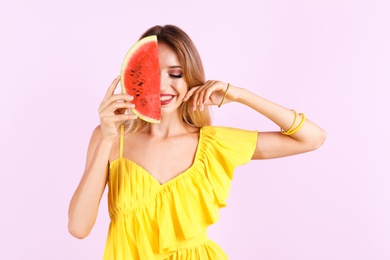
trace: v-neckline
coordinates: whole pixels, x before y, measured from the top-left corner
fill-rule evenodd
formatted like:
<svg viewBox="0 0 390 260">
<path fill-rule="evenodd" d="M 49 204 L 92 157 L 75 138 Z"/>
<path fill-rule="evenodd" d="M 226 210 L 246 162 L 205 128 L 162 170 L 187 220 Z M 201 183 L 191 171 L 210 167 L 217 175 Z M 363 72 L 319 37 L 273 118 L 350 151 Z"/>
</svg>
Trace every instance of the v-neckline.
<svg viewBox="0 0 390 260">
<path fill-rule="evenodd" d="M 203 136 L 202 132 L 203 128 L 200 128 L 197 146 L 195 154 L 193 160 L 192 164 L 185 170 L 177 175 L 166 181 L 162 183 L 148 171 L 142 166 L 128 158 L 124 157 L 119 157 L 114 160 L 109 164 L 111 165 L 118 162 L 116 161 L 124 160 L 128 162 L 129 162 L 137 167 L 142 170 L 142 172 L 146 174 L 154 182 L 160 187 L 161 187 L 165 186 L 175 181 L 180 178 L 181 178 L 189 172 L 194 167 L 198 160 L 200 148 L 202 143 Z"/>
</svg>

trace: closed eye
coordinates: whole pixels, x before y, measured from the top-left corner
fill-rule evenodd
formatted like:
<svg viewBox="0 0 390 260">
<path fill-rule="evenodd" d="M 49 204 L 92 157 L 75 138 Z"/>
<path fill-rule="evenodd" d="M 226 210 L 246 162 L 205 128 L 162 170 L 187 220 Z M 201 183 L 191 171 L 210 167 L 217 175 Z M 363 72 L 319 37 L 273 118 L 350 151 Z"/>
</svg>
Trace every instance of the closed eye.
<svg viewBox="0 0 390 260">
<path fill-rule="evenodd" d="M 182 78 L 183 76 L 183 74 L 169 74 L 170 77 L 177 78 Z"/>
</svg>

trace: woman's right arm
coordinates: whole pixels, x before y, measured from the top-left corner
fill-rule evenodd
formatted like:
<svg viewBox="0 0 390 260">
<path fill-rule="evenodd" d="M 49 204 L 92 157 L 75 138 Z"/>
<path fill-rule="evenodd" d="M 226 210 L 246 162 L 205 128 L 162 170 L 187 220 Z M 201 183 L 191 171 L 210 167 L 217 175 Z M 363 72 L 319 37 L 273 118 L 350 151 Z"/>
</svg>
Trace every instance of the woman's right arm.
<svg viewBox="0 0 390 260">
<path fill-rule="evenodd" d="M 108 172 L 108 162 L 112 146 L 114 139 L 110 138 L 102 138 L 100 126 L 98 126 L 94 131 L 91 138 L 88 149 L 85 170 L 78 186 L 70 202 L 68 216 L 68 231 L 74 236 L 81 239 L 87 236 L 90 232 L 95 222 L 101 198 L 104 192 L 106 184 Z"/>
<path fill-rule="evenodd" d="M 109 159 L 111 153 L 112 145 L 118 136 L 119 126 L 128 120 L 136 119 L 136 116 L 131 114 L 124 114 L 124 111 L 135 106 L 129 102 L 133 98 L 126 94 L 114 94 L 115 89 L 120 80 L 119 76 L 111 84 L 99 108 L 100 124 L 94 131 L 89 144 L 84 172 L 79 184 L 70 202 L 68 214 L 68 230 L 74 236 L 81 239 L 86 237 L 90 232 L 95 223 L 100 202 L 107 182 Z"/>
</svg>

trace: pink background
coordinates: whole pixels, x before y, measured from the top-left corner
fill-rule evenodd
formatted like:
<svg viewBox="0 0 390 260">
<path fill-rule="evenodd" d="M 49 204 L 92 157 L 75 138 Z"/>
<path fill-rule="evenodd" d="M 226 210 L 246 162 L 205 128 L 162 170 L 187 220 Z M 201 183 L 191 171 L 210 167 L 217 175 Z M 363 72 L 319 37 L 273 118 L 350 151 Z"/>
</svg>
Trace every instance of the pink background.
<svg viewBox="0 0 390 260">
<path fill-rule="evenodd" d="M 276 160 L 253 161 L 237 170 L 227 208 L 221 210 L 221 220 L 209 230 L 210 237 L 220 244 L 232 259 L 302 260 L 347 259 L 390 259 L 390 235 L 389 118 L 385 90 L 390 87 L 389 1 L 324 0 L 270 1 L 174 0 L 134 1 L 17 0 L 2 1 L 0 9 L 0 81 L 1 89 L 0 130 L 1 176 L 0 199 L 0 259 L 101 259 L 109 222 L 105 195 L 96 225 L 88 238 L 79 241 L 67 233 L 67 210 L 69 201 L 83 171 L 87 144 L 92 130 L 98 123 L 97 108 L 109 84 L 118 73 L 125 53 L 145 29 L 156 24 L 176 24 L 188 32 L 202 55 L 208 79 L 219 79 L 246 88 L 280 104 L 304 113 L 326 129 L 329 137 L 323 147 L 315 152 Z M 214 110 L 215 124 L 263 130 L 279 129 L 261 116 L 238 104 L 230 104 Z"/>
</svg>

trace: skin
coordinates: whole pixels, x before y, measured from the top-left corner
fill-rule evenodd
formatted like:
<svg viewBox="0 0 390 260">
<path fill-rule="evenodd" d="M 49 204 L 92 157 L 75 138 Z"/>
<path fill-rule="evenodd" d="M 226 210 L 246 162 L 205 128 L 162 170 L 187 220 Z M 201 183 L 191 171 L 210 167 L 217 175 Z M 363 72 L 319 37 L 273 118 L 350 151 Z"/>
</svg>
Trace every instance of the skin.
<svg viewBox="0 0 390 260">
<path fill-rule="evenodd" d="M 130 159 L 145 169 L 160 183 L 164 183 L 182 173 L 192 165 L 199 139 L 199 129 L 191 126 L 182 121 L 179 109 L 181 102 L 191 102 L 193 110 L 204 109 L 205 105 L 214 106 L 219 105 L 226 90 L 227 83 L 213 80 L 207 81 L 204 85 L 195 87 L 188 91 L 187 85 L 183 77 L 179 60 L 174 50 L 166 44 L 159 44 L 160 72 L 161 80 L 160 93 L 172 98 L 170 103 L 162 106 L 162 118 L 160 124 L 150 124 L 139 132 L 127 134 L 125 138 L 124 151 L 124 157 Z M 69 205 L 69 217 L 68 228 L 70 233 L 77 238 L 84 238 L 89 234 L 96 220 L 100 201 L 105 189 L 108 175 L 108 164 L 119 157 L 119 126 L 128 120 L 135 120 L 135 115 L 124 114 L 124 110 L 135 107 L 130 101 L 134 98 L 127 94 L 113 94 L 120 80 L 118 76 L 110 86 L 99 107 L 100 124 L 93 132 L 88 149 L 84 173 Z M 326 132 L 307 118 L 300 130 L 290 136 L 284 135 L 280 132 L 259 132 L 257 145 L 252 159 L 267 159 L 288 156 L 315 150 L 321 146 L 326 138 Z M 252 93 L 245 89 L 231 85 L 223 103 L 235 102 L 248 106 L 269 119 L 283 129 L 289 129 L 294 119 L 294 113 L 290 110 Z M 299 114 L 296 120 L 295 127 L 302 120 Z M 143 154 L 149 154 L 146 158 Z"/>
</svg>

